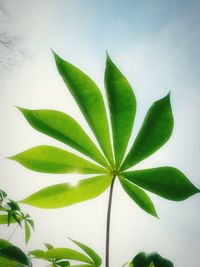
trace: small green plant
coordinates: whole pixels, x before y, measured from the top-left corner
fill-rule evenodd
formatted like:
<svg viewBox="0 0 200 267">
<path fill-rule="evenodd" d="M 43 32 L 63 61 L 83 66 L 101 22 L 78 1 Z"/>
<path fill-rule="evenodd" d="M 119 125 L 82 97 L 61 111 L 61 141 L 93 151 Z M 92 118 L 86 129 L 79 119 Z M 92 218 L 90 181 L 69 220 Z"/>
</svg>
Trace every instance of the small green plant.
<svg viewBox="0 0 200 267">
<path fill-rule="evenodd" d="M 141 252 L 137 254 L 131 262 L 132 263 L 126 263 L 121 267 L 172 267 L 174 266 L 172 262 L 167 259 L 166 259 L 161 256 L 156 252 L 147 254 L 148 253 L 142 252 Z"/>
<path fill-rule="evenodd" d="M 97 197 L 110 186 L 107 216 L 106 245 L 106 259 L 105 266 L 109 267 L 109 240 L 111 207 L 114 183 L 117 177 L 123 188 L 133 201 L 146 212 L 157 217 L 157 213 L 151 200 L 143 189 L 149 191 L 169 200 L 178 201 L 184 200 L 199 191 L 187 178 L 182 172 L 175 168 L 167 166 L 163 167 L 141 170 L 128 171 L 128 169 L 150 156 L 166 143 L 172 134 L 173 126 L 173 118 L 169 94 L 163 98 L 155 102 L 150 108 L 135 140 L 126 156 L 125 154 L 132 131 L 136 110 L 136 99 L 130 84 L 107 55 L 105 78 L 105 87 L 110 114 L 112 133 L 112 139 L 109 132 L 109 128 L 104 101 L 100 91 L 96 84 L 86 75 L 76 67 L 62 59 L 54 53 L 55 60 L 59 73 L 73 96 L 95 136 L 101 150 L 96 146 L 76 121 L 68 115 L 54 110 L 33 110 L 18 108 L 32 127 L 41 132 L 62 142 L 80 152 L 94 161 L 88 160 L 62 149 L 51 146 L 37 146 L 16 155 L 11 158 L 31 170 L 39 172 L 61 174 L 67 173 L 98 174 L 92 178 L 81 180 L 75 185 L 68 183 L 58 184 L 44 188 L 20 201 L 22 203 L 45 209 L 59 208 L 67 206 Z"/>
<path fill-rule="evenodd" d="M 101 266 L 102 261 L 99 255 L 92 249 L 84 244 L 72 239 L 70 239 L 71 241 L 77 245 L 80 249 L 84 251 L 85 254 L 82 253 L 73 249 L 67 248 L 55 248 L 50 244 L 45 244 L 45 246 L 47 250 L 37 250 L 31 251 L 29 252 L 32 257 L 36 259 L 40 259 L 51 262 L 52 263 L 48 266 L 55 267 L 73 266 L 82 267 L 97 267 Z M 81 264 L 77 265 L 74 265 L 74 263 L 70 263 L 71 259 L 73 261 L 77 261 Z"/>
<path fill-rule="evenodd" d="M 26 213 L 26 214 L 22 212 L 20 207 L 17 202 L 8 198 L 6 193 L 4 191 L 0 190 L 0 224 L 7 224 L 8 226 L 11 224 L 17 224 L 16 228 L 14 230 L 11 234 L 9 238 L 9 240 L 10 240 L 17 229 L 20 225 L 21 228 L 24 227 L 25 235 L 25 241 L 27 245 L 29 241 L 31 236 L 31 227 L 33 231 L 34 229 L 34 222 L 28 213 Z"/>
</svg>

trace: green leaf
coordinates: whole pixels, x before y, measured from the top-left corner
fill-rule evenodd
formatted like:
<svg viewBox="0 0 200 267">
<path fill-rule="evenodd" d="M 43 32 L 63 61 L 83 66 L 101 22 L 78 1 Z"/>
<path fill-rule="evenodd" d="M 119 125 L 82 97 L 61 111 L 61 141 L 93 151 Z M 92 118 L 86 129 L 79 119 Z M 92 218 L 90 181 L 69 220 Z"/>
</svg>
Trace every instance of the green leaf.
<svg viewBox="0 0 200 267">
<path fill-rule="evenodd" d="M 113 157 L 108 124 L 104 102 L 100 91 L 96 84 L 85 74 L 73 65 L 62 59 L 56 54 L 54 53 L 56 64 L 59 72 L 70 91 L 72 95 L 75 99 L 92 130 L 109 162 L 113 165 Z"/>
<path fill-rule="evenodd" d="M 30 255 L 31 255 L 36 258 L 40 259 L 44 259 L 44 255 L 43 257 L 44 253 L 44 251 L 42 250 L 31 250 L 33 251 L 29 251 Z"/>
<path fill-rule="evenodd" d="M 31 219 L 26 219 L 26 222 L 29 223 L 29 224 L 32 228 L 34 231 L 34 221 Z"/>
<path fill-rule="evenodd" d="M 68 145 L 77 150 L 96 161 L 104 166 L 108 166 L 104 158 L 92 141 L 75 120 L 66 114 L 62 112 L 51 110 L 30 110 L 22 108 L 18 108 L 23 114 L 32 127 L 39 131 L 60 141 Z"/>
<path fill-rule="evenodd" d="M 115 155 L 116 159 L 116 165 L 119 166 L 124 156 L 127 146 L 132 130 L 134 120 L 136 111 L 136 101 L 135 96 L 131 87 L 128 81 L 114 64 L 111 60 L 107 54 L 107 58 L 105 74 L 105 84 L 110 112 L 112 127 L 113 138 Z"/>
<path fill-rule="evenodd" d="M 0 257 L 0 266 L 5 267 L 23 267 L 25 266 L 14 261 L 1 256 Z"/>
<path fill-rule="evenodd" d="M 199 191 L 187 178 L 182 172 L 175 168 L 169 167 L 158 167 L 160 168 L 155 168 L 135 171 L 131 172 L 126 172 L 123 174 L 127 180 L 140 186 L 149 191 L 169 200 L 178 201 L 184 200 L 189 197 L 199 192 Z"/>
<path fill-rule="evenodd" d="M 70 266 L 70 262 L 65 260 L 61 260 L 63 261 L 56 261 L 56 266 L 64 267 L 69 266 Z"/>
<path fill-rule="evenodd" d="M 30 239 L 31 233 L 29 225 L 25 220 L 25 239 L 26 245 L 27 245 Z"/>
<path fill-rule="evenodd" d="M 105 191 L 110 184 L 113 176 L 104 175 L 106 176 L 97 176 L 93 178 L 86 179 L 78 181 L 77 185 L 72 185 L 68 183 L 59 184 L 47 187 L 37 192 L 23 200 L 20 202 L 22 203 L 34 206 L 41 208 L 59 208 L 72 205 L 76 203 L 82 202 L 96 197 Z"/>
<path fill-rule="evenodd" d="M 168 267 L 172 267 L 174 266 L 172 262 L 162 257 L 156 252 L 148 254 L 144 252 L 139 252 L 134 258 L 132 262 L 134 267 Z"/>
<path fill-rule="evenodd" d="M 0 249 L 3 248 L 10 246 L 12 246 L 12 245 L 9 241 L 2 239 L 0 239 Z"/>
<path fill-rule="evenodd" d="M 28 258 L 24 252 L 19 248 L 15 246 L 11 245 L 12 246 L 3 247 L 5 248 L 0 249 L 0 256 L 16 262 L 16 263 L 21 264 L 27 266 L 31 266 Z"/>
<path fill-rule="evenodd" d="M 95 264 L 95 266 L 100 266 L 102 263 L 101 257 L 92 249 L 89 247 L 85 245 L 84 244 L 70 238 L 69 239 L 82 249 L 82 250 L 86 252 L 88 256 L 92 259 Z"/>
<path fill-rule="evenodd" d="M 9 158 L 18 162 L 29 169 L 34 171 L 48 173 L 55 173 L 60 174 L 77 172 L 76 173 L 92 174 L 97 173 L 105 173 L 106 171 L 105 169 L 94 164 L 84 159 L 62 149 L 51 146 L 37 146 L 32 148 L 14 156 Z"/>
<path fill-rule="evenodd" d="M 139 206 L 145 211 L 153 216 L 158 217 L 154 206 L 151 200 L 147 194 L 141 189 L 135 185 L 128 181 L 122 177 L 120 177 L 120 181 L 122 186 L 126 192 L 135 203 Z"/>
<path fill-rule="evenodd" d="M 48 243 L 44 243 L 45 247 L 49 250 L 49 249 L 53 249 L 54 248 L 53 245 L 52 245 Z"/>
<path fill-rule="evenodd" d="M 148 157 L 155 152 L 168 141 L 172 133 L 173 127 L 173 118 L 170 101 L 170 93 L 167 96 L 157 101 L 152 105 L 147 114 L 145 118 L 141 128 L 131 149 L 122 165 L 121 169 L 125 170 L 129 168 Z"/>
<path fill-rule="evenodd" d="M 69 259 L 84 262 L 88 263 L 92 263 L 92 262 L 88 257 L 83 254 L 72 249 L 66 248 L 53 248 L 55 249 L 51 249 L 45 252 L 44 251 L 44 256 L 47 260 L 48 259 L 54 258 L 58 260 L 61 259 Z"/>
</svg>

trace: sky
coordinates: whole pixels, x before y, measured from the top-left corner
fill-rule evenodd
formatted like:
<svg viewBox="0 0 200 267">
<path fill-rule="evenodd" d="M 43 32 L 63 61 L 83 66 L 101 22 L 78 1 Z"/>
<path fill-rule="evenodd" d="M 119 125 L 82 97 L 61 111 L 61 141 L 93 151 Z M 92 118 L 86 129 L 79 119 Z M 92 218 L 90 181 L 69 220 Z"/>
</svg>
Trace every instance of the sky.
<svg viewBox="0 0 200 267">
<path fill-rule="evenodd" d="M 5 158 L 36 145 L 44 144 L 53 145 L 66 149 L 64 145 L 33 130 L 26 122 L 15 106 L 37 109 L 42 108 L 56 109 L 67 113 L 77 120 L 95 142 L 92 133 L 71 96 L 57 73 L 51 50 L 55 50 L 58 54 L 84 71 L 98 84 L 105 99 L 103 80 L 106 50 L 108 51 L 112 59 L 131 83 L 137 99 L 137 115 L 129 147 L 133 141 L 148 109 L 153 102 L 171 92 L 171 99 L 175 123 L 173 134 L 169 142 L 153 155 L 134 168 L 138 169 L 162 166 L 173 166 L 179 168 L 196 186 L 200 187 L 199 167 L 200 151 L 199 135 L 200 135 L 199 105 L 200 93 L 199 47 L 200 43 L 200 1 L 185 1 L 159 0 L 145 1 L 126 0 L 122 1 L 60 0 L 27 1 L 23 0 L 16 1 L 6 0 L 6 8 L 9 15 L 0 27 L 21 38 L 20 48 L 25 57 L 18 67 L 8 70 L 1 75 L 0 90 L 1 143 L 0 156 L 0 186 L 12 199 L 19 200 L 46 186 L 79 179 L 86 176 L 74 175 L 55 175 L 35 173 Z M 160 217 L 159 221 L 141 210 L 129 199 L 117 182 L 115 183 L 111 224 L 111 258 L 110 267 L 117 267 L 130 260 L 140 251 L 152 252 L 157 251 L 174 262 L 175 267 L 199 267 L 200 229 L 199 196 L 195 195 L 183 202 L 172 202 L 149 193 Z M 23 209 L 33 217 L 36 227 L 27 249 L 42 248 L 42 243 L 52 243 L 56 246 L 74 246 L 66 239 L 69 236 L 91 246 L 104 258 L 106 210 L 108 197 L 108 190 L 96 199 L 69 207 L 55 210 L 43 210 L 24 205 Z M 12 241 L 25 249 L 22 233 L 19 229 Z M 1 227 L 0 234 L 3 238 L 7 238 L 13 229 Z M 35 267 L 46 266 L 41 262 L 35 262 Z"/>
</svg>

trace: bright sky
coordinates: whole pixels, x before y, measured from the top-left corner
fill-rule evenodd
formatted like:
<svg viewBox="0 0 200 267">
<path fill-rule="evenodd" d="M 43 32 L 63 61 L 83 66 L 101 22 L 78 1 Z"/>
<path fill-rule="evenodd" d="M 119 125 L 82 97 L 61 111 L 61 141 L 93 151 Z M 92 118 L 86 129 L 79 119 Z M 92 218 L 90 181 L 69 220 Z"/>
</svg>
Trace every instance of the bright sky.
<svg viewBox="0 0 200 267">
<path fill-rule="evenodd" d="M 81 175 L 57 175 L 41 174 L 30 171 L 15 163 L 4 158 L 39 144 L 47 144 L 65 148 L 62 144 L 38 133 L 29 126 L 18 112 L 14 105 L 30 108 L 47 108 L 61 110 L 76 118 L 92 138 L 92 134 L 75 103 L 65 87 L 57 72 L 50 49 L 52 48 L 59 54 L 83 70 L 96 81 L 104 95 L 103 80 L 105 61 L 105 53 L 107 49 L 113 60 L 132 84 L 137 98 L 138 106 L 137 117 L 132 140 L 136 134 L 151 103 L 167 94 L 170 89 L 175 123 L 174 133 L 169 142 L 158 152 L 136 167 L 144 168 L 168 165 L 181 169 L 195 185 L 200 187 L 199 165 L 200 153 L 200 122 L 199 118 L 200 80 L 199 66 L 200 56 L 199 52 L 200 38 L 200 1 L 161 1 L 112 0 L 108 1 L 74 0 L 13 1 L 7 0 L 7 6 L 10 16 L 5 27 L 10 31 L 22 36 L 24 50 L 27 56 L 23 65 L 5 76 L 1 83 L 1 104 L 0 108 L 1 124 L 1 143 L 0 158 L 1 180 L 0 187 L 8 193 L 11 198 L 19 200 L 48 185 L 79 179 Z M 160 219 L 156 219 L 145 213 L 129 199 L 117 183 L 115 187 L 112 217 L 111 246 L 111 267 L 119 267 L 140 251 L 157 251 L 174 262 L 175 267 L 199 267 L 200 230 L 199 199 L 197 195 L 183 202 L 175 203 L 150 194 L 158 212 Z M 43 210 L 23 205 L 23 209 L 30 213 L 37 226 L 27 249 L 42 248 L 42 243 L 51 243 L 58 247 L 70 244 L 66 237 L 69 236 L 91 246 L 104 257 L 106 211 L 108 192 L 106 192 L 97 199 L 66 208 L 55 210 Z M 23 247 L 24 242 L 19 229 L 12 241 Z M 7 238 L 12 230 L 1 227 L 0 233 L 3 238 Z M 44 264 L 36 262 L 36 267 L 44 266 Z"/>
</svg>

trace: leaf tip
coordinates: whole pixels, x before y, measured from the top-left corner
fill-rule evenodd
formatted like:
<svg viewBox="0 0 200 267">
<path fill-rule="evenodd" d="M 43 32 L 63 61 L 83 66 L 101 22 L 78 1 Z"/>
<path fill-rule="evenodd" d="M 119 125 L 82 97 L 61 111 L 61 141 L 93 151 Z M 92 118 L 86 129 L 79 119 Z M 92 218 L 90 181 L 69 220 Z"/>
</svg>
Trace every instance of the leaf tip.
<svg viewBox="0 0 200 267">
<path fill-rule="evenodd" d="M 111 63 L 112 63 L 112 61 L 109 54 L 107 50 L 106 51 L 106 64 Z"/>
</svg>

